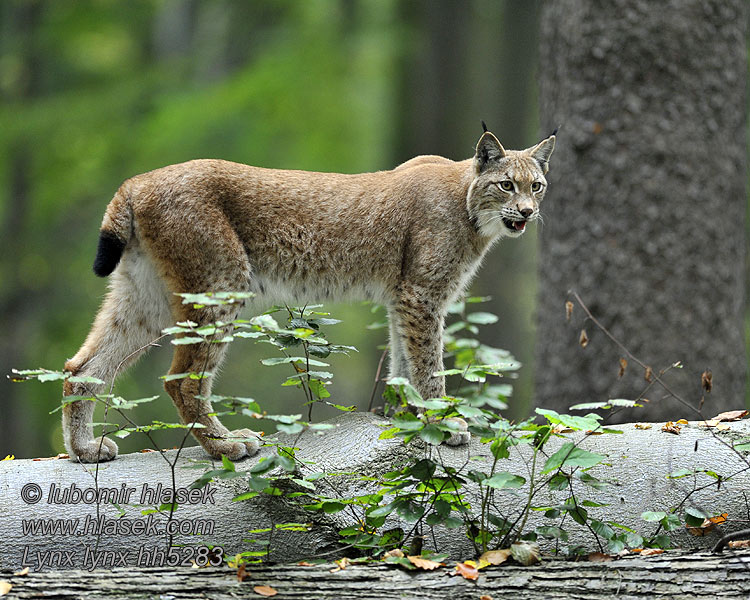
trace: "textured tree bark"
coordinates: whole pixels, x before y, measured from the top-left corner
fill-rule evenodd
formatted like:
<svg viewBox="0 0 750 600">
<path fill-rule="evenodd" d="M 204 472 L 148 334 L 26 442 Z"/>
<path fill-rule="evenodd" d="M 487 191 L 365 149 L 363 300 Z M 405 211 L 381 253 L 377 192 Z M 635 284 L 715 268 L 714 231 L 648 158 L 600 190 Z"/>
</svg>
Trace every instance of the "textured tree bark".
<svg viewBox="0 0 750 600">
<path fill-rule="evenodd" d="M 542 18 L 540 91 L 543 131 L 561 126 L 550 175 L 550 193 L 544 207 L 545 225 L 542 231 L 536 376 L 536 404 L 561 409 L 577 401 L 638 396 L 645 388 L 644 372 L 631 363 L 624 377 L 618 379 L 620 350 L 584 320 L 582 310 L 574 311 L 571 323 L 566 322 L 564 305 L 570 289 L 575 289 L 607 328 L 656 372 L 680 360 L 685 366 L 666 375 L 671 386 L 693 404 L 701 399 L 700 374 L 709 367 L 713 372 L 714 391 L 706 397 L 706 412 L 743 407 L 747 364 L 743 339 L 746 152 L 747 3 L 742 0 L 674 0 L 657 5 L 647 0 L 613 0 L 605 4 L 564 0 L 546 3 Z M 639 412 L 621 412 L 622 420 L 696 417 L 672 401 L 658 402 L 664 392 L 652 389 L 646 395 L 652 402 Z M 586 349 L 577 345 L 581 329 L 585 327 L 590 341 Z"/>
<path fill-rule="evenodd" d="M 526 599 L 552 598 L 584 600 L 654 598 L 747 598 L 747 590 L 750 585 L 750 554 L 746 551 L 738 554 L 719 556 L 702 553 L 671 552 L 646 558 L 632 557 L 610 562 L 574 562 L 552 559 L 541 565 L 526 567 L 510 564 L 484 569 L 476 581 L 447 575 L 455 569 L 441 568 L 434 571 L 413 573 L 381 564 L 360 566 L 354 565 L 332 573 L 333 564 L 310 566 L 284 565 L 261 565 L 248 568 L 246 577 L 241 584 L 229 568 L 185 569 L 168 568 L 99 570 L 92 572 L 78 570 L 35 573 L 20 577 L 0 572 L 0 577 L 13 585 L 9 597 L 21 599 L 43 598 L 47 600 L 89 598 L 116 598 L 126 600 L 139 598 L 210 598 L 218 600 L 263 596 L 252 591 L 255 586 L 268 586 L 277 591 L 279 598 L 328 599 L 419 598 L 425 600 L 475 600 L 480 597 Z"/>
</svg>

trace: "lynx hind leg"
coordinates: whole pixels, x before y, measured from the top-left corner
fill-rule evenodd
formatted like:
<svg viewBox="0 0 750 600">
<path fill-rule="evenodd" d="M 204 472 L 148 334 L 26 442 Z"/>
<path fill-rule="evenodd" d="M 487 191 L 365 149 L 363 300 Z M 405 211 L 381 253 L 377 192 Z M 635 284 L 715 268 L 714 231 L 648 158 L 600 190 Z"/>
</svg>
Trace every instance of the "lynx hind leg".
<svg viewBox="0 0 750 600">
<path fill-rule="evenodd" d="M 107 383 L 103 385 L 65 381 L 64 396 L 92 396 L 106 393 L 114 377 L 123 371 L 148 349 L 150 343 L 159 337 L 161 329 L 169 325 L 171 318 L 165 290 L 150 266 L 135 250 L 124 255 L 120 266 L 112 275 L 111 287 L 97 315 L 93 326 L 85 342 L 76 355 L 65 364 L 65 369 L 74 375 L 95 377 Z M 62 411 L 62 423 L 65 447 L 72 458 L 88 463 L 106 461 L 116 457 L 118 449 L 114 441 L 107 438 L 94 438 L 91 424 L 96 402 L 89 400 L 79 400 L 64 405 Z"/>
<path fill-rule="evenodd" d="M 195 423 L 203 426 L 193 428 L 191 432 L 208 454 L 215 458 L 225 455 L 232 460 L 254 455 L 261 446 L 259 435 L 248 429 L 230 431 L 212 414 L 213 410 L 211 403 L 206 398 L 210 396 L 214 377 L 220 366 L 226 353 L 226 343 L 198 343 L 176 346 L 169 374 L 178 374 L 191 373 L 201 375 L 199 379 L 187 377 L 166 381 L 165 386 L 179 413 L 181 419 L 185 424 Z M 240 308 L 231 305 L 197 311 L 184 309 L 182 319 L 202 324 L 219 321 L 230 322 L 236 318 Z M 229 331 L 225 330 L 221 335 Z"/>
</svg>

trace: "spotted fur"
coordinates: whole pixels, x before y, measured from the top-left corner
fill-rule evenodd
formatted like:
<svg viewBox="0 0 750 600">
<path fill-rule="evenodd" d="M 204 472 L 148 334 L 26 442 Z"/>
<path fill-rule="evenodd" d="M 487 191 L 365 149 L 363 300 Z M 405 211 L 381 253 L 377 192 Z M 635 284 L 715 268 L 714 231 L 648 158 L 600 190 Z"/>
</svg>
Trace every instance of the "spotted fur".
<svg viewBox="0 0 750 600">
<path fill-rule="evenodd" d="M 368 298 L 387 306 L 390 321 L 391 375 L 408 377 L 424 397 L 442 396 L 445 391 L 444 378 L 432 375 L 442 369 L 442 329 L 447 307 L 467 286 L 489 247 L 501 237 L 519 237 L 528 221 L 538 217 L 538 204 L 547 188 L 544 175 L 555 140 L 554 135 L 524 151 L 506 151 L 491 132 L 482 134 L 474 158 L 457 162 L 437 156 L 419 156 L 390 171 L 350 175 L 264 169 L 218 160 L 196 160 L 141 174 L 123 183 L 106 210 L 100 233 L 104 244 L 96 269 L 100 275 L 112 270 L 110 288 L 84 345 L 64 367 L 72 373 L 112 381 L 162 329 L 177 321 L 233 321 L 241 308 L 231 305 L 197 311 L 181 303 L 175 292 L 250 291 L 267 303 Z M 192 433 L 210 455 L 238 459 L 255 453 L 260 445 L 255 434 L 248 430 L 229 432 L 212 413 L 210 402 L 197 398 L 210 395 L 213 376 L 201 380 L 175 379 L 164 384 L 184 422 L 201 424 Z M 63 410 L 63 431 L 69 455 L 86 463 L 115 458 L 118 448 L 110 439 L 94 440 L 91 424 L 93 401 L 71 401 Z M 217 372 L 226 347 L 220 344 L 176 345 L 169 373 Z M 65 396 L 102 392 L 101 387 L 67 381 Z M 467 442 L 466 424 L 448 443 Z"/>
</svg>

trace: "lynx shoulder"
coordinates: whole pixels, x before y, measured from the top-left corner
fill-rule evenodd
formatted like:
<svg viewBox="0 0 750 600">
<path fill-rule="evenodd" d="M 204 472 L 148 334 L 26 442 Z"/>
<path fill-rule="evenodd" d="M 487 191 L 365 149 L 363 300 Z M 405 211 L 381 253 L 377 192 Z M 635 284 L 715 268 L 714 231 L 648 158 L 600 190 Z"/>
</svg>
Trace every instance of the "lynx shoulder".
<svg viewBox="0 0 750 600">
<path fill-rule="evenodd" d="M 554 134 L 529 149 L 507 152 L 491 132 L 483 133 L 472 158 L 457 162 L 438 156 L 419 156 L 390 171 L 349 175 L 266 169 L 218 160 L 197 160 L 152 171 L 126 180 L 107 207 L 103 220 L 94 268 L 96 275 L 110 276 L 110 288 L 84 345 L 64 366 L 69 372 L 109 381 L 145 347 L 173 322 L 189 320 L 199 323 L 235 320 L 241 307 L 232 304 L 198 311 L 181 303 L 175 292 L 248 291 L 263 303 L 323 300 L 372 299 L 388 307 L 391 375 L 408 377 L 424 397 L 442 396 L 445 391 L 443 378 L 432 375 L 442 369 L 442 329 L 447 307 L 468 285 L 488 248 L 500 238 L 522 236 L 528 222 L 536 220 L 547 185 L 544 177 L 555 142 Z M 259 437 L 247 428 L 231 432 L 218 421 L 208 400 L 213 377 L 174 379 L 164 384 L 184 422 L 203 425 L 192 432 L 208 454 L 236 459 L 256 453 Z M 94 402 L 74 400 L 63 407 L 63 431 L 69 455 L 86 463 L 115 458 L 118 446 L 110 439 L 94 439 L 91 423 Z M 169 373 L 216 372 L 223 358 L 225 344 L 176 345 Z M 98 394 L 97 386 L 65 381 L 64 396 Z M 464 424 L 448 443 L 461 444 L 469 440 Z"/>
</svg>

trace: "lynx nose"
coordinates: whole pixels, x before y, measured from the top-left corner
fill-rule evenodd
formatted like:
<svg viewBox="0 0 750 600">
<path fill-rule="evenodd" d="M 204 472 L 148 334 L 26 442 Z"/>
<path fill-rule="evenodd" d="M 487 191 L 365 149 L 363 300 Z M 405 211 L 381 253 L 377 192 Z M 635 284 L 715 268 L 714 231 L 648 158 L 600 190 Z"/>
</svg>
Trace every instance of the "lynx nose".
<svg viewBox="0 0 750 600">
<path fill-rule="evenodd" d="M 519 211 L 522 216 L 526 219 L 527 219 L 532 215 L 533 211 L 532 209 L 528 208 L 524 208 Z"/>
</svg>

